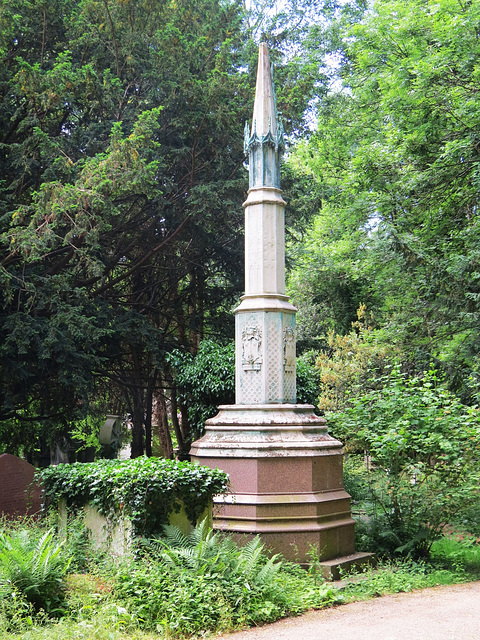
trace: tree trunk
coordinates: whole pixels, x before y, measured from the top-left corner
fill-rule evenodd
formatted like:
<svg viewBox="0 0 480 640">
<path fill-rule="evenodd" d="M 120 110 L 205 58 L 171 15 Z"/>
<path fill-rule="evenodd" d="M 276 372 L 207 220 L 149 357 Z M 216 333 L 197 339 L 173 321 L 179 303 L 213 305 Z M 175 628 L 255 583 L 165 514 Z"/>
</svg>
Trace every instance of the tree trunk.
<svg viewBox="0 0 480 640">
<path fill-rule="evenodd" d="M 178 418 L 178 409 L 176 395 L 176 388 L 172 386 L 171 395 L 171 400 L 170 404 L 171 408 L 171 418 L 175 433 L 177 441 L 178 448 L 178 452 L 185 450 L 185 443 L 184 438 Z"/>
<path fill-rule="evenodd" d="M 143 431 L 144 425 L 144 411 L 143 394 L 140 386 L 135 386 L 132 390 L 133 403 L 132 418 L 132 435 L 131 458 L 135 458 L 143 455 L 144 451 L 144 435 Z"/>
<path fill-rule="evenodd" d="M 160 446 L 163 457 L 170 459 L 173 459 L 173 446 L 168 421 L 168 411 L 164 391 L 160 389 L 156 394 L 154 404 L 154 428 L 159 441 Z"/>
<path fill-rule="evenodd" d="M 146 395 L 145 422 L 145 452 L 148 458 L 152 456 L 152 414 L 153 394 L 152 385 L 155 383 L 152 381 L 147 390 Z"/>
</svg>

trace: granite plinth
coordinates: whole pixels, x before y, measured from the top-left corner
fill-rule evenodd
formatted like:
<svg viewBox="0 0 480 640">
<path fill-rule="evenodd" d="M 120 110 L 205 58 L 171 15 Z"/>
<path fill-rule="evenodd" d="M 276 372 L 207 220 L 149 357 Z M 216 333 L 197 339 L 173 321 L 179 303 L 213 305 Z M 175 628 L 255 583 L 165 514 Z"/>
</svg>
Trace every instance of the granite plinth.
<svg viewBox="0 0 480 640">
<path fill-rule="evenodd" d="M 263 405 L 231 405 L 219 407 L 219 414 L 206 422 L 206 434 L 192 445 L 191 459 L 203 465 L 226 471 L 230 477 L 232 494 L 215 502 L 214 527 L 232 534 L 237 537 L 260 535 L 267 546 L 291 560 L 307 562 L 314 547 L 321 559 L 325 560 L 354 553 L 354 524 L 350 510 L 350 498 L 343 488 L 343 451 L 341 443 L 328 434 L 325 420 L 315 415 L 311 405 L 281 404 Z"/>
</svg>

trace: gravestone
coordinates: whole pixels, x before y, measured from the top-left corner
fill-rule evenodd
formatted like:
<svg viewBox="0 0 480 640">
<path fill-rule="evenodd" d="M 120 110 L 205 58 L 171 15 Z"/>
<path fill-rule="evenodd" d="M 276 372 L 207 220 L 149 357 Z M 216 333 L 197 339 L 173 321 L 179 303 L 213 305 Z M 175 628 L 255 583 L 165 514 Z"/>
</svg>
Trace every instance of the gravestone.
<svg viewBox="0 0 480 640">
<path fill-rule="evenodd" d="M 4 516 L 31 516 L 37 514 L 41 511 L 41 488 L 33 483 L 35 468 L 25 460 L 10 454 L 5 453 L 0 455 L 0 514 Z"/>
</svg>

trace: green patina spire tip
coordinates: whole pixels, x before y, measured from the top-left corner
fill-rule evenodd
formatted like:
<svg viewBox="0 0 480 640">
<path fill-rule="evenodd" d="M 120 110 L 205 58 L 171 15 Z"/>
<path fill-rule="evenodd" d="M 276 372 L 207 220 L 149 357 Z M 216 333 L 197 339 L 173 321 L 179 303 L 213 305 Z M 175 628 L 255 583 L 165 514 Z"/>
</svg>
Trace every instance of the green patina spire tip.
<svg viewBox="0 0 480 640">
<path fill-rule="evenodd" d="M 284 131 L 277 112 L 274 88 L 268 50 L 266 43 L 260 43 L 259 52 L 255 98 L 251 131 L 247 121 L 244 132 L 244 144 L 245 154 L 249 156 L 250 188 L 264 186 L 280 188 L 280 162 L 281 154 L 284 148 Z"/>
</svg>

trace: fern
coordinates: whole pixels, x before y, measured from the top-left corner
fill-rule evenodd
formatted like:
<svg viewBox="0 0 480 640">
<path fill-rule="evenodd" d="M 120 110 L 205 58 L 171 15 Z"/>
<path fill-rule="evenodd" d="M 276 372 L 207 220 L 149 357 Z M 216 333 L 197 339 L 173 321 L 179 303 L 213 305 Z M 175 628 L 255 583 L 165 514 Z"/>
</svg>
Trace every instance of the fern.
<svg viewBox="0 0 480 640">
<path fill-rule="evenodd" d="M 153 543 L 156 547 L 160 556 L 167 566 L 186 569 L 198 575 L 220 575 L 225 579 L 234 578 L 241 579 L 242 583 L 248 583 L 252 585 L 264 586 L 272 581 L 281 568 L 281 564 L 278 560 L 278 555 L 268 559 L 265 554 L 264 546 L 259 537 L 250 540 L 243 546 L 237 546 L 233 540 L 218 533 L 209 528 L 206 518 L 190 532 L 187 536 L 177 527 L 170 525 L 164 527 L 164 538 Z"/>
<path fill-rule="evenodd" d="M 171 548 L 183 548 L 190 547 L 189 536 L 185 535 L 179 527 L 171 525 L 166 525 L 163 527 L 164 531 L 164 537 L 163 541 L 165 545 Z"/>
<path fill-rule="evenodd" d="M 53 530 L 47 531 L 42 536 L 33 535 L 31 530 L 24 529 L 11 532 L 0 532 L 0 593 L 6 593 L 9 589 L 13 588 L 20 593 L 38 610 L 42 609 L 51 614 L 58 613 L 64 597 L 65 589 L 64 579 L 70 562 L 65 556 L 62 543 L 56 543 Z"/>
</svg>

